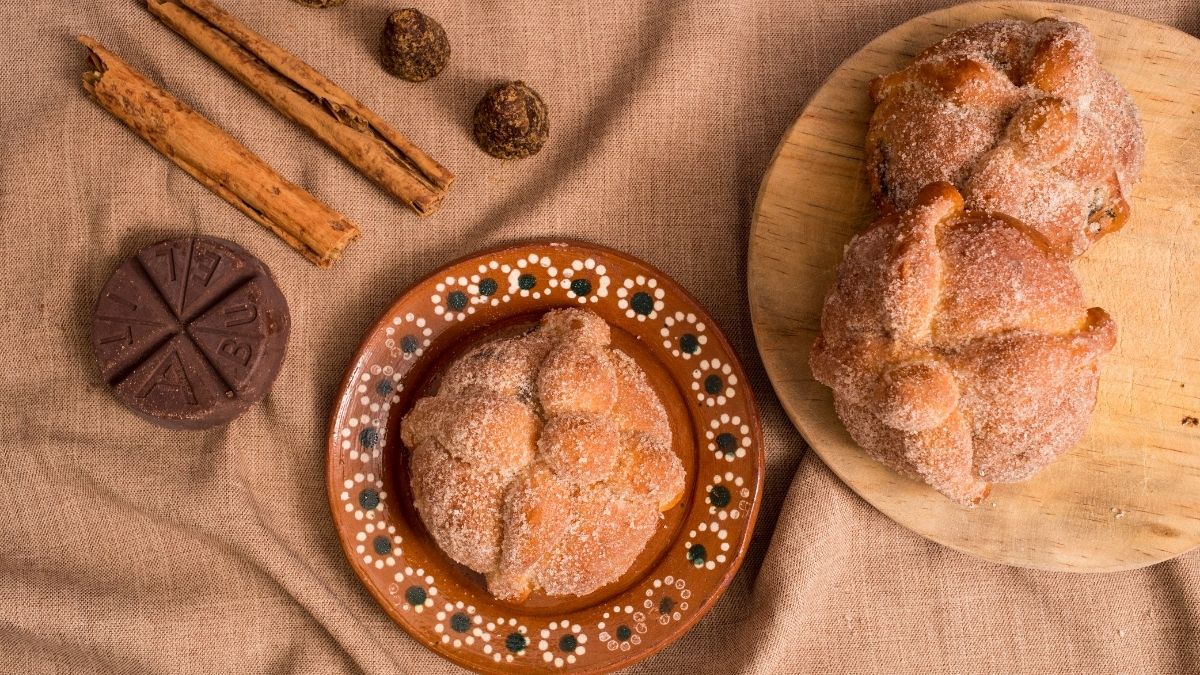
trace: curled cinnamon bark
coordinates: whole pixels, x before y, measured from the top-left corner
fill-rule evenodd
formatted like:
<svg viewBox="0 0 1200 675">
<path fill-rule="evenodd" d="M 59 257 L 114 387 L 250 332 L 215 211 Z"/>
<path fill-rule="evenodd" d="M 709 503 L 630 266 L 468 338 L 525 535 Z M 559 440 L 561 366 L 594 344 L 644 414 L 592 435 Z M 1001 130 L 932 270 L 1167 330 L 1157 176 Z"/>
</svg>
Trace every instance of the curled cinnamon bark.
<svg viewBox="0 0 1200 675">
<path fill-rule="evenodd" d="M 257 222 L 270 230 L 319 267 L 328 267 L 338 258 L 346 245 L 360 235 L 354 224 L 298 186 L 284 179 L 268 165 L 227 133 L 174 97 L 158 87 L 89 37 L 79 36 L 79 40 L 89 51 L 89 69 L 83 73 L 83 87 L 98 104 L 123 122 L 156 149 L 214 192 Z"/>
<path fill-rule="evenodd" d="M 454 179 L 454 175 L 358 101 L 298 58 L 249 28 L 209 0 L 146 0 L 149 11 L 283 114 L 305 128 L 370 179 L 421 215 L 431 214 L 438 209 Z"/>
</svg>

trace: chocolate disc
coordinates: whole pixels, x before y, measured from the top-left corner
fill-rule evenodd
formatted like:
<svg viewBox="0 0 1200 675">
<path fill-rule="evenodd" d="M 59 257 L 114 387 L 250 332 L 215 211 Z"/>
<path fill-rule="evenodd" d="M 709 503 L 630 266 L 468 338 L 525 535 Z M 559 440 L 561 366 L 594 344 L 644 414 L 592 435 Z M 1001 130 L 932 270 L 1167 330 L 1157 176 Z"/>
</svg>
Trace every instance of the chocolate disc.
<svg viewBox="0 0 1200 675">
<path fill-rule="evenodd" d="M 102 376 L 112 386 L 116 397 L 144 418 L 168 428 L 201 429 L 227 423 L 265 396 L 278 374 L 285 352 L 290 326 L 287 303 L 265 266 L 238 245 L 218 238 L 200 237 L 168 240 L 148 246 L 123 263 L 106 283 L 95 307 L 90 337 Z"/>
</svg>

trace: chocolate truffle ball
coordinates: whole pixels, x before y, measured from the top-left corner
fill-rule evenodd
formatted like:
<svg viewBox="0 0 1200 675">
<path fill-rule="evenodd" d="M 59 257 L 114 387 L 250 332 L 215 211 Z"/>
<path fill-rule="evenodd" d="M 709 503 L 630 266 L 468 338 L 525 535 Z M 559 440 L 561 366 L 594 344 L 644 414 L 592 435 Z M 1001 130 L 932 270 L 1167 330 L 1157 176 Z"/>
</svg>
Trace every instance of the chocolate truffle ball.
<svg viewBox="0 0 1200 675">
<path fill-rule="evenodd" d="M 444 69 L 450 58 L 451 48 L 444 29 L 433 19 L 412 8 L 397 10 L 389 16 L 384 28 L 382 40 L 382 63 L 385 69 L 393 75 L 412 82 L 420 82 L 436 76 Z"/>
<path fill-rule="evenodd" d="M 479 145 L 489 154 L 502 159 L 519 159 L 534 155 L 542 148 L 549 135 L 548 110 L 540 96 L 523 82 L 515 81 L 501 84 L 488 91 L 474 109 L 472 128 L 474 136 Z"/>
</svg>

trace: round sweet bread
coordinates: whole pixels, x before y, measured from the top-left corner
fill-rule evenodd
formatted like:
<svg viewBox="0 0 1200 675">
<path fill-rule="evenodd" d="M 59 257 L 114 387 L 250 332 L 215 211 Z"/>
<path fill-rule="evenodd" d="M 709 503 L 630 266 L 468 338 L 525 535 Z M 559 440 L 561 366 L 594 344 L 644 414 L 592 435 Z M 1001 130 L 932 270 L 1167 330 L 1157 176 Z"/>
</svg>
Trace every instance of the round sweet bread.
<svg viewBox="0 0 1200 675">
<path fill-rule="evenodd" d="M 1083 252 L 1098 238 L 1121 227 L 1129 215 L 1128 197 L 1144 161 L 1144 137 L 1138 113 L 1127 91 L 1099 64 L 1094 38 L 1083 25 L 1056 19 L 1043 19 L 1034 23 L 1017 20 L 992 21 L 957 32 L 922 52 L 907 68 L 875 79 L 870 89 L 876 108 L 869 126 L 865 149 L 868 177 L 877 203 L 885 214 L 913 207 L 921 188 L 938 181 L 952 182 L 961 192 L 968 208 L 1006 214 L 1024 222 L 1045 239 L 1053 252 L 1074 258 Z"/>
<path fill-rule="evenodd" d="M 1115 345 L 1116 325 L 1102 309 L 1085 307 L 1081 287 L 1066 260 L 1048 251 L 1042 237 L 1012 217 L 965 210 L 961 195 L 948 183 L 935 183 L 919 193 L 912 208 L 883 218 L 851 242 L 823 309 L 821 329 L 810 356 L 813 377 L 833 390 L 836 411 L 854 440 L 877 460 L 903 474 L 921 480 L 963 505 L 976 505 L 995 482 L 1015 482 L 1029 478 L 1081 439 L 1097 399 L 1098 359 Z"/>
<path fill-rule="evenodd" d="M 410 481 L 416 509 L 434 540 L 450 558 L 486 576 L 489 591 L 498 598 L 520 602 L 537 589 L 549 595 L 585 595 L 617 579 L 627 570 L 656 531 L 663 512 L 680 502 L 685 486 L 684 465 L 671 449 L 671 431 L 665 409 L 637 362 L 611 345 L 610 329 L 603 319 L 585 310 L 569 309 L 548 312 L 530 334 L 478 345 L 447 368 L 435 396 L 419 399 L 402 421 L 401 436 L 410 453 Z"/>
</svg>

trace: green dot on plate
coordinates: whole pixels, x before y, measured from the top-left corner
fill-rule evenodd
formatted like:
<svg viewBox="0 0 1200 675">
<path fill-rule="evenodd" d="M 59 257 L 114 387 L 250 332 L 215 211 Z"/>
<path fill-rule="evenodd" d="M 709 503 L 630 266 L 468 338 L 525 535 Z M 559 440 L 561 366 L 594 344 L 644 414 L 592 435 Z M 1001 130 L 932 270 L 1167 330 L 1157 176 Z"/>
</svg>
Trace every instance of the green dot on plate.
<svg viewBox="0 0 1200 675">
<path fill-rule="evenodd" d="M 704 387 L 706 392 L 711 395 L 715 395 L 721 392 L 723 383 L 720 377 L 714 374 L 715 375 L 709 375 L 704 381 Z"/>
<path fill-rule="evenodd" d="M 664 596 L 660 601 L 658 607 L 660 614 L 669 614 L 673 609 L 675 605 L 675 601 L 669 596 Z"/>
<path fill-rule="evenodd" d="M 719 449 L 723 454 L 730 455 L 736 453 L 737 443 L 735 437 L 729 433 L 720 433 L 715 440 Z"/>
<path fill-rule="evenodd" d="M 641 315 L 646 316 L 650 315 L 654 310 L 654 302 L 650 295 L 645 292 L 640 291 L 634 294 L 630 301 L 630 305 L 635 312 Z"/>
<path fill-rule="evenodd" d="M 517 653 L 523 651 L 526 647 L 528 643 L 528 639 L 522 634 L 518 632 L 508 634 L 505 640 L 505 646 L 510 652 Z"/>
<path fill-rule="evenodd" d="M 724 508 L 731 502 L 731 493 L 724 485 L 714 485 L 709 490 L 709 500 L 712 505 L 718 508 Z"/>
<path fill-rule="evenodd" d="M 682 352 L 689 354 L 694 354 L 699 351 L 700 345 L 697 336 L 689 333 L 682 335 L 679 339 L 679 345 Z"/>
<path fill-rule="evenodd" d="M 424 604 L 427 598 L 427 595 L 425 589 L 419 586 L 411 586 L 406 590 L 405 595 L 406 601 L 413 606 L 419 606 Z"/>
<path fill-rule="evenodd" d="M 374 537 L 372 544 L 373 548 L 378 555 L 388 555 L 393 549 L 393 545 L 391 540 L 387 537 L 382 535 Z"/>
<path fill-rule="evenodd" d="M 592 292 L 592 285 L 589 280 L 580 278 L 572 281 L 570 285 L 571 291 L 578 297 L 586 297 Z"/>
<path fill-rule="evenodd" d="M 359 441 L 362 446 L 369 449 L 374 448 L 379 444 L 380 438 L 378 429 L 374 427 L 364 427 L 359 434 Z"/>
<path fill-rule="evenodd" d="M 364 489 L 359 493 L 358 500 L 361 507 L 366 510 L 371 510 L 377 507 L 381 501 L 379 492 L 373 489 Z"/>
</svg>

